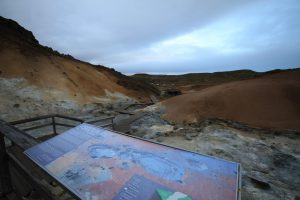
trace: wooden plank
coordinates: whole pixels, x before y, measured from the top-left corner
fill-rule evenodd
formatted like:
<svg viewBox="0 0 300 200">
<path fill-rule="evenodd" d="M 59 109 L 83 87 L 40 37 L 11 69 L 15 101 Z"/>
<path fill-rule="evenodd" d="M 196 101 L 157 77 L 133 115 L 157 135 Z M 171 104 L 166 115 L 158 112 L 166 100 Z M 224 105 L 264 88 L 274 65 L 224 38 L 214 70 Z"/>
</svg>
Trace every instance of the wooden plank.
<svg viewBox="0 0 300 200">
<path fill-rule="evenodd" d="M 38 140 L 43 141 L 45 141 L 57 135 L 53 134 L 55 133 L 52 134 L 41 136 L 38 137 Z"/>
<path fill-rule="evenodd" d="M 11 192 L 12 191 L 12 187 L 11 182 L 9 169 L 8 164 L 8 158 L 6 152 L 4 137 L 3 135 L 0 135 L 0 173 L 0 196 L 4 196 L 6 194 Z"/>
<path fill-rule="evenodd" d="M 58 198 L 51 194 L 44 182 L 43 182 L 34 176 L 36 175 L 33 174 L 22 165 L 14 155 L 9 153 L 10 160 L 14 167 L 20 172 L 22 172 L 22 176 L 26 177 L 29 182 L 30 180 L 30 184 L 38 191 L 42 193 L 44 198 L 50 200 L 56 199 Z"/>
<path fill-rule="evenodd" d="M 52 120 L 53 132 L 56 136 L 57 133 L 56 128 L 55 117 L 52 117 Z"/>
<path fill-rule="evenodd" d="M 20 162 L 20 161 L 15 155 L 15 153 L 12 154 L 10 151 L 6 151 L 9 158 L 9 163 L 11 164 L 25 177 L 36 190 L 42 193 L 45 199 L 60 199 L 60 197 L 54 195 L 49 189 L 51 189 L 51 186 L 48 181 L 43 181 L 44 178 L 53 180 L 46 172 L 47 176 L 42 175 L 43 179 L 41 181 L 41 176 L 39 176 L 36 170 L 40 170 L 38 166 L 33 167 L 26 167 L 24 161 Z M 6 122 L 0 119 L 0 134 L 3 138 L 3 134 L 14 143 L 13 147 L 20 147 L 20 153 L 18 154 L 24 157 L 23 150 L 31 147 L 39 143 L 37 141 L 29 137 L 25 132 L 20 130 Z M 26 157 L 29 162 L 33 164 L 30 160 Z M 2 167 L 2 160 L 0 160 Z M 5 150 L 5 145 L 4 148 L 0 148 Z M 36 169 L 35 171 L 31 169 Z M 65 186 L 60 185 L 63 187 Z"/>
<path fill-rule="evenodd" d="M 8 154 L 10 158 L 10 161 L 14 166 L 16 168 L 21 172 L 23 176 L 27 177 L 27 178 L 35 189 L 43 194 L 43 197 L 47 197 L 45 198 L 50 199 L 60 200 L 61 198 L 60 196 L 56 196 L 53 192 L 53 186 L 49 183 L 54 181 L 53 177 L 46 172 L 33 162 L 26 156 L 25 155 L 21 149 L 17 147 L 13 147 L 8 150 Z M 65 186 L 59 183 L 56 187 L 61 187 L 66 191 L 74 198 L 71 199 L 77 199 Z"/>
<path fill-rule="evenodd" d="M 29 122 L 36 121 L 44 119 L 50 118 L 53 116 L 51 115 L 43 115 L 45 116 L 40 116 L 26 119 L 14 121 L 9 123 L 9 124 L 14 125 L 25 123 Z"/>
<path fill-rule="evenodd" d="M 72 125 L 61 123 L 57 123 L 55 124 L 59 126 L 70 127 L 75 127 L 77 125 Z"/>
<path fill-rule="evenodd" d="M 48 123 L 44 124 L 36 126 L 25 128 L 21 130 L 25 131 L 28 131 L 37 129 L 45 127 L 50 126 L 53 124 L 51 123 Z"/>
<path fill-rule="evenodd" d="M 22 149 L 20 147 L 16 146 L 12 146 L 7 148 L 7 154 L 10 155 L 12 154 L 22 165 L 23 166 L 31 172 L 32 175 L 33 173 L 35 177 L 41 180 L 44 179 L 46 179 L 48 183 L 54 180 L 49 176 L 38 166 L 33 162 L 24 154 Z"/>
<path fill-rule="evenodd" d="M 57 114 L 53 116 L 56 117 L 70 120 L 75 121 L 77 121 L 83 123 L 84 121 L 84 120 L 72 117 L 65 116 Z"/>
<path fill-rule="evenodd" d="M 109 127 L 110 125 L 112 127 L 113 124 L 111 123 L 107 124 L 97 125 L 93 125 L 101 128 Z"/>
<path fill-rule="evenodd" d="M 11 174 L 11 180 L 14 190 L 15 193 L 19 195 L 18 196 L 22 197 L 27 195 L 34 189 L 27 178 L 21 175 L 20 171 L 15 168 L 12 164 L 9 165 Z"/>
<path fill-rule="evenodd" d="M 130 117 L 123 119 L 119 121 L 114 122 L 113 125 L 113 130 L 120 131 L 118 132 L 128 133 L 130 130 L 130 124 L 142 117 L 148 114 L 147 112 L 141 112 L 130 116 Z"/>
<path fill-rule="evenodd" d="M 23 149 L 27 149 L 39 143 L 35 140 L 27 135 L 25 132 L 20 130 L 6 122 L 0 119 L 0 133 L 7 137 L 9 139 L 14 143 L 19 146 Z"/>
<path fill-rule="evenodd" d="M 106 124 L 98 125 L 101 127 L 105 127 L 112 126 L 112 123 L 110 123 Z"/>
<path fill-rule="evenodd" d="M 56 117 L 70 120 L 75 121 L 77 121 L 83 123 L 84 121 L 84 120 L 72 117 L 71 117 L 57 114 L 55 115 L 47 115 L 35 117 L 21 120 L 14 121 L 10 122 L 11 125 L 15 125 L 29 122 L 36 121 L 49 118 Z"/>
<path fill-rule="evenodd" d="M 111 119 L 115 118 L 115 116 L 112 116 L 110 117 L 98 119 L 87 121 L 84 122 L 87 123 L 91 124 L 99 122 L 109 120 L 113 120 Z"/>
</svg>

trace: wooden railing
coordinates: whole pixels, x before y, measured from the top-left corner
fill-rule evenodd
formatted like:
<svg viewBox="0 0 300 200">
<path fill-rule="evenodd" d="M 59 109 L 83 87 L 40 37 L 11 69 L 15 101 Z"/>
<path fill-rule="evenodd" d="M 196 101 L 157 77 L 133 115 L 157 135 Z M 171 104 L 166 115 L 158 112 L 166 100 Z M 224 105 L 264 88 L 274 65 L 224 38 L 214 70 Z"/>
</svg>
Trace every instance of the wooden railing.
<svg viewBox="0 0 300 200">
<path fill-rule="evenodd" d="M 9 151 L 10 147 L 6 148 L 4 137 L 5 137 L 11 141 L 12 146 L 16 145 L 18 147 L 23 151 L 39 143 L 37 139 L 32 137 L 24 131 L 20 130 L 16 127 L 10 124 L 19 124 L 37 120 L 50 118 L 59 116 L 48 115 L 48 116 L 37 117 L 24 120 L 21 120 L 9 123 L 4 121 L 0 119 L 0 198 L 5 197 L 15 191 L 12 181 L 12 177 L 11 168 L 15 168 L 23 177 L 25 177 L 29 184 L 35 188 L 38 192 L 42 194 L 43 198 L 47 200 L 60 200 L 64 199 L 59 197 L 50 191 L 50 188 L 53 187 L 50 183 L 56 181 L 46 173 L 43 174 L 48 177 L 43 179 L 35 174 L 33 168 L 26 165 L 17 158 L 13 153 Z M 72 192 L 71 192 L 61 184 L 57 183 L 61 188 L 64 188 L 72 197 Z M 15 195 L 21 199 L 21 195 L 16 191 Z M 46 179 L 52 180 L 49 182 L 45 181 Z M 74 195 L 73 198 L 77 199 Z"/>
<path fill-rule="evenodd" d="M 112 126 L 113 122 L 114 116 L 98 119 L 86 121 L 83 120 L 78 118 L 61 115 L 55 114 L 53 115 L 47 115 L 30 118 L 9 122 L 9 124 L 14 126 L 23 125 L 27 123 L 33 123 L 39 121 L 40 121 L 40 124 L 31 126 L 29 127 L 18 127 L 20 130 L 25 131 L 29 131 L 38 129 L 46 127 L 52 126 L 53 132 L 54 134 L 58 134 L 57 130 L 57 126 L 67 127 L 71 128 L 76 126 L 82 123 L 87 123 L 96 125 L 96 123 L 102 122 L 106 122 L 107 123 L 103 124 L 97 126 L 104 127 Z M 72 123 L 60 122 L 59 123 L 58 119 L 62 119 L 72 121 Z M 48 123 L 46 119 L 51 119 L 51 121 L 48 120 Z M 74 122 L 76 123 L 78 124 L 74 124 Z"/>
<path fill-rule="evenodd" d="M 57 129 L 58 126 L 67 127 L 74 127 L 82 123 L 86 123 L 95 124 L 102 122 L 107 122 L 97 126 L 104 127 L 112 126 L 114 117 L 108 117 L 99 119 L 95 119 L 87 121 L 78 118 L 65 116 L 56 114 L 54 115 L 47 115 L 36 117 L 20 120 L 10 122 L 6 122 L 0 119 L 0 199 L 10 193 L 14 190 L 12 184 L 10 171 L 9 166 L 14 166 L 25 177 L 27 177 L 28 181 L 40 192 L 42 193 L 44 198 L 48 200 L 54 200 L 61 199 L 52 194 L 48 189 L 52 187 L 49 183 L 41 181 L 33 172 L 31 168 L 29 168 L 19 161 L 17 157 L 9 151 L 7 151 L 4 138 L 5 137 L 10 140 L 12 145 L 16 145 L 23 150 L 28 149 L 42 141 L 34 137 L 26 131 L 34 130 L 52 126 L 53 134 L 58 134 Z M 66 188 L 62 185 L 58 183 L 60 187 L 65 189 L 72 197 L 72 193 Z M 73 123 L 67 123 L 67 121 L 71 122 Z M 73 198 L 77 199 L 74 195 Z M 52 177 L 47 177 L 50 179 Z M 26 123 L 28 123 L 26 127 Z"/>
<path fill-rule="evenodd" d="M 99 122 L 106 122 L 105 124 L 98 125 L 101 127 L 105 127 L 112 126 L 113 124 L 113 120 L 115 117 L 116 116 L 112 116 L 110 117 L 103 118 L 97 119 L 96 119 L 85 121 L 85 123 L 94 124 L 98 123 Z M 110 122 L 107 122 L 108 120 Z"/>
</svg>

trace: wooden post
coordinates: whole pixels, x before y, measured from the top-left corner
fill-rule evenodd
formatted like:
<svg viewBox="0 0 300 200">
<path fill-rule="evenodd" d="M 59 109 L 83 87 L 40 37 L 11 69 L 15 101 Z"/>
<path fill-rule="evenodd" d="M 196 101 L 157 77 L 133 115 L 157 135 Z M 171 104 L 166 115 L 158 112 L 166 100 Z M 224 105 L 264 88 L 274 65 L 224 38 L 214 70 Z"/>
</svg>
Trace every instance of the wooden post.
<svg viewBox="0 0 300 200">
<path fill-rule="evenodd" d="M 52 121 L 53 131 L 55 135 L 57 134 L 56 129 L 55 117 L 53 115 L 52 117 Z"/>
<path fill-rule="evenodd" d="M 8 161 L 8 157 L 6 153 L 5 143 L 4 138 L 4 137 L 0 132 L 0 196 L 4 196 L 12 191 L 11 179 L 9 171 Z"/>
</svg>

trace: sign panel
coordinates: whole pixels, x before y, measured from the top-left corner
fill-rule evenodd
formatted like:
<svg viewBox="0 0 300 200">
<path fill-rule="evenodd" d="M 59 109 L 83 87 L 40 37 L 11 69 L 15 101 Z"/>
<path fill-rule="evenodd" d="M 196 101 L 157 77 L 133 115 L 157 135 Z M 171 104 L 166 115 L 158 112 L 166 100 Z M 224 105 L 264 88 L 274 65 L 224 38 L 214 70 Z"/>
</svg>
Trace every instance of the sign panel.
<svg viewBox="0 0 300 200">
<path fill-rule="evenodd" d="M 182 199 L 191 200 L 228 199 L 232 200 L 238 198 L 239 173 L 239 164 L 179 149 L 158 144 L 121 134 L 117 133 L 88 124 L 82 124 L 33 147 L 25 151 L 25 154 L 62 184 L 65 186 L 81 199 L 110 200 L 110 199 L 137 200 Z"/>
</svg>

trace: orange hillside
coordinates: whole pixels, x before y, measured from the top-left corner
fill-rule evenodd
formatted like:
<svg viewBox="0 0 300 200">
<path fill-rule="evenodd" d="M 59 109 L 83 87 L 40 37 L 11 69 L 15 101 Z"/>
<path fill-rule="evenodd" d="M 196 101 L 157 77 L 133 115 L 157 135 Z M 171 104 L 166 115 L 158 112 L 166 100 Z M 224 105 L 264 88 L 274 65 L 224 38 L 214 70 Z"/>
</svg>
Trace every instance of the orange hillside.
<svg viewBox="0 0 300 200">
<path fill-rule="evenodd" d="M 291 70 L 265 75 L 259 78 L 249 80 L 239 81 L 223 84 L 217 86 L 209 87 L 203 90 L 174 97 L 164 101 L 163 103 L 166 107 L 166 118 L 170 120 L 181 122 L 185 121 L 190 122 L 197 122 L 209 117 L 216 117 L 243 122 L 254 126 L 270 128 L 295 129 L 300 130 L 300 69 L 295 70 Z"/>
</svg>

